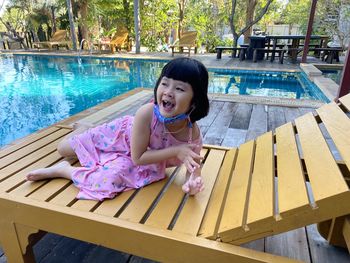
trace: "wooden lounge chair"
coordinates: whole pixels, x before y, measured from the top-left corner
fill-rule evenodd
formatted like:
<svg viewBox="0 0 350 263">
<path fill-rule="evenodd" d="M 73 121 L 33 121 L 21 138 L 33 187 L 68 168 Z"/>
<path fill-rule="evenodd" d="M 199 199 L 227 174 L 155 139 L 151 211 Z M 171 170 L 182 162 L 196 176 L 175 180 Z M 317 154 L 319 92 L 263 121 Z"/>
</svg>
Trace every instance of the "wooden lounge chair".
<svg viewBox="0 0 350 263">
<path fill-rule="evenodd" d="M 128 36 L 128 33 L 126 29 L 121 29 L 123 30 L 118 31 L 113 35 L 111 39 L 107 38 L 99 40 L 98 43 L 99 49 L 100 51 L 103 45 L 111 47 L 110 48 L 112 53 L 115 53 L 115 51 L 119 51 L 124 47 L 126 48 L 125 44 L 126 44 Z"/>
<path fill-rule="evenodd" d="M 188 51 L 188 56 L 190 56 L 190 53 L 192 48 L 194 49 L 194 53 L 197 53 L 197 43 L 196 45 L 197 32 L 195 31 L 186 31 L 188 32 L 183 32 L 181 37 L 180 37 L 178 41 L 177 41 L 172 45 L 170 47 L 172 51 L 172 56 L 174 56 L 174 53 L 183 53 L 185 49 L 186 50 Z M 180 51 L 176 52 L 175 51 L 176 47 Z"/>
<path fill-rule="evenodd" d="M 237 246 L 242 243 L 350 214 L 349 170 L 350 166 L 350 94 L 340 99 L 340 104 L 331 103 L 318 109 L 315 115 L 310 113 L 280 127 L 234 149 L 206 145 L 201 154 L 204 158 L 202 172 L 205 190 L 193 197 L 186 196 L 181 189 L 185 172 L 184 167 L 167 169 L 168 179 L 150 185 L 141 189 L 125 192 L 114 199 L 101 202 L 75 199 L 77 190 L 70 181 L 61 178 L 36 182 L 28 182 L 23 179 L 28 171 L 41 167 L 48 167 L 62 160 L 56 150 L 57 142 L 72 130 L 68 126 L 60 125 L 52 126 L 0 151 L 0 241 L 9 262 L 30 262 L 33 256 L 30 248 L 34 239 L 44 231 L 51 232 L 101 245 L 128 253 L 164 262 L 286 262 L 293 260 Z M 142 94 L 138 93 L 83 119 L 91 123 L 97 123 L 140 100 Z M 332 230 L 340 234 L 350 247 L 349 218 Z M 341 157 L 335 160 L 326 141 L 332 141 Z"/>
<path fill-rule="evenodd" d="M 53 35 L 50 40 L 50 41 L 35 42 L 34 41 L 33 46 L 38 48 L 38 49 L 43 46 L 45 46 L 49 48 L 51 50 L 54 46 L 58 48 L 57 49 L 61 46 L 63 46 L 69 49 L 69 46 L 71 42 L 67 40 L 67 31 L 65 30 L 57 30 Z"/>
</svg>

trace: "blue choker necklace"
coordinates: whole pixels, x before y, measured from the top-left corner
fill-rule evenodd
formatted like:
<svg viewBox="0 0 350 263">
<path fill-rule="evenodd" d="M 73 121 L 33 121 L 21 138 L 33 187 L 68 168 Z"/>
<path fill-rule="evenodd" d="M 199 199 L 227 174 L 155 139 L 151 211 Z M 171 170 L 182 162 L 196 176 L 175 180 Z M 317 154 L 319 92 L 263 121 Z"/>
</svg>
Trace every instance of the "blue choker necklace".
<svg viewBox="0 0 350 263">
<path fill-rule="evenodd" d="M 159 122 L 166 124 L 177 122 L 176 121 L 188 119 L 188 127 L 192 128 L 192 124 L 189 117 L 189 114 L 182 113 L 182 114 L 177 115 L 173 117 L 165 117 L 161 114 L 159 109 L 159 105 L 155 104 L 154 107 L 154 112 Z"/>
</svg>

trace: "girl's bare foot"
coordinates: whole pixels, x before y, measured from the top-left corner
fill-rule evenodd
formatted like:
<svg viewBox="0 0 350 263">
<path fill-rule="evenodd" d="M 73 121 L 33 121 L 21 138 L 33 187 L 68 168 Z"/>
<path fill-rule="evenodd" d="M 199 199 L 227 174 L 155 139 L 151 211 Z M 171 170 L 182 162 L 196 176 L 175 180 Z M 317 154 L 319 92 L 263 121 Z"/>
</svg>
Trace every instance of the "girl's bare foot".
<svg viewBox="0 0 350 263">
<path fill-rule="evenodd" d="M 51 167 L 47 168 L 38 169 L 33 171 L 29 173 L 26 177 L 28 181 L 36 181 L 50 178 L 54 178 L 59 177 L 64 178 L 71 179 L 71 174 L 73 169 L 74 169 L 70 164 L 70 163 L 66 161 L 63 161 Z"/>
</svg>

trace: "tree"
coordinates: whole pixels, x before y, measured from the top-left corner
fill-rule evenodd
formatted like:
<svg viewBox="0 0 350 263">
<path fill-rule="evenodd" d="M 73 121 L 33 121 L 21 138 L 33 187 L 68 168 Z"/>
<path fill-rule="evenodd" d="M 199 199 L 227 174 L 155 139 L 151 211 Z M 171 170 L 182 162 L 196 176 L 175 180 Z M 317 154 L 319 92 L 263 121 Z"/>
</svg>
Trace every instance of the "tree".
<svg viewBox="0 0 350 263">
<path fill-rule="evenodd" d="M 305 34 L 307 29 L 308 22 L 309 16 L 309 12 L 311 5 L 311 1 L 309 0 L 289 0 L 289 1 L 282 13 L 281 20 L 285 23 L 291 25 L 299 25 L 301 32 Z"/>
<path fill-rule="evenodd" d="M 347 46 L 350 36 L 350 0 L 319 0 L 317 10 L 316 8 L 317 15 L 315 19 L 314 27 L 317 28 L 317 33 L 329 35 L 331 39 L 338 43 L 340 46 L 345 47 Z"/>
<path fill-rule="evenodd" d="M 231 31 L 233 35 L 234 41 L 233 45 L 237 47 L 237 41 L 240 35 L 244 34 L 247 31 L 255 24 L 261 20 L 261 19 L 268 10 L 269 7 L 273 0 L 268 0 L 266 4 L 264 5 L 260 11 L 252 21 L 247 20 L 247 22 L 243 28 L 237 31 L 237 27 L 235 23 L 235 16 L 236 12 L 237 0 L 232 0 L 231 5 L 231 12 L 229 18 L 230 25 Z"/>
<path fill-rule="evenodd" d="M 28 48 L 24 41 L 24 37 L 21 36 L 18 32 L 21 28 L 23 32 L 24 23 L 23 25 L 24 18 L 24 14 L 23 10 L 20 9 L 22 8 L 14 7 L 7 7 L 7 9 L 4 15 L 6 19 L 5 20 L 0 17 L 0 21 L 6 29 L 7 33 L 3 34 L 13 41 L 18 42 L 26 49 Z M 3 7 L 2 5 L 1 8 Z"/>
<path fill-rule="evenodd" d="M 180 37 L 182 32 L 184 16 L 185 12 L 184 9 L 185 11 L 186 0 L 178 0 L 179 13 L 178 28 L 178 36 Z"/>
<path fill-rule="evenodd" d="M 254 12 L 256 8 L 256 6 L 258 2 L 258 0 L 247 0 L 246 13 L 246 23 L 244 24 L 248 25 L 252 23 L 254 18 Z M 248 42 L 248 37 L 251 36 L 252 31 L 252 27 L 249 27 L 244 33 L 244 42 Z"/>
<path fill-rule="evenodd" d="M 76 50 L 77 50 L 77 42 L 76 38 L 74 22 L 73 17 L 72 5 L 71 0 L 67 0 L 66 2 L 67 4 L 67 8 L 69 20 L 70 26 L 71 38 L 73 45 L 73 49 Z"/>
<path fill-rule="evenodd" d="M 136 54 L 139 54 L 140 52 L 140 15 L 139 4 L 139 0 L 134 0 L 134 18 L 135 36 L 135 46 L 136 44 L 135 50 Z"/>
</svg>

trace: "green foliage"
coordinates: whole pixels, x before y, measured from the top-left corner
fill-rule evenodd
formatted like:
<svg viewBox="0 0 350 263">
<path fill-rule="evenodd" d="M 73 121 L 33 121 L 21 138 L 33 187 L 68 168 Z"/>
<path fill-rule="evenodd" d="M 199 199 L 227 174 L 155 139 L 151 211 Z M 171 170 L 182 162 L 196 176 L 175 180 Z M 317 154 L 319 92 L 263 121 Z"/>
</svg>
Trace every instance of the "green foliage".
<svg viewBox="0 0 350 263">
<path fill-rule="evenodd" d="M 91 38 L 95 38 L 112 35 L 115 31 L 123 27 L 127 29 L 131 38 L 135 38 L 134 31 L 133 0 L 74 0 L 75 25 L 85 26 L 88 30 Z M 198 34 L 198 46 L 204 46 L 207 51 L 211 52 L 215 51 L 215 45 L 233 45 L 232 40 L 221 40 L 221 36 L 228 33 L 232 0 L 187 0 L 184 11 L 183 30 L 196 30 Z M 171 43 L 170 39 L 171 33 L 177 31 L 179 15 L 178 0 L 140 0 L 141 31 L 141 44 L 151 51 L 163 50 L 167 44 Z M 57 27 L 63 29 L 69 29 L 69 22 L 67 14 L 66 0 L 37 0 L 33 1 L 21 0 L 9 0 L 7 11 L 3 13 L 2 17 L 4 21 L 10 22 L 15 29 L 20 31 L 31 30 L 36 32 L 40 25 L 45 29 L 53 27 L 51 8 L 54 9 Z M 264 31 L 268 25 L 281 23 L 300 26 L 302 32 L 306 33 L 311 0 L 299 0 L 279 1 L 275 0 L 270 6 L 269 10 L 256 26 Z M 338 30 L 338 21 L 327 21 L 329 14 L 339 15 L 341 4 L 350 0 L 318 0 L 313 33 L 318 34 L 337 35 L 344 38 L 345 33 Z M 237 0 L 236 12 L 233 18 L 237 32 L 246 26 L 246 12 L 247 0 Z M 84 3 L 88 4 L 87 17 L 82 18 L 78 10 Z M 261 10 L 268 0 L 257 0 L 255 17 Z"/>
<path fill-rule="evenodd" d="M 22 30 L 25 26 L 25 14 L 21 8 L 17 7 L 10 7 L 12 8 L 7 8 L 6 12 L 4 13 L 2 18 L 3 18 L 4 21 L 9 22 L 16 31 Z"/>
<path fill-rule="evenodd" d="M 308 21 L 309 19 L 309 15 L 311 4 L 312 1 L 306 0 L 289 0 L 289 1 L 284 10 L 282 13 L 281 20 L 286 24 L 295 25 L 299 25 L 300 27 L 301 32 L 305 34 L 307 30 Z"/>
<path fill-rule="evenodd" d="M 256 27 L 260 28 L 262 31 L 266 31 L 268 25 L 276 24 L 280 24 L 283 23 L 282 20 L 282 13 L 284 9 L 283 3 L 279 1 L 274 1 L 270 6 L 268 11 L 267 12 L 263 17 L 257 24 Z M 261 6 L 258 7 L 258 13 L 261 8 Z"/>
<path fill-rule="evenodd" d="M 165 0 L 156 0 L 152 1 L 145 1 L 143 5 L 142 4 L 140 8 L 141 14 L 141 43 L 147 47 L 151 51 L 156 51 L 163 48 L 167 43 L 172 29 L 176 29 L 177 23 L 177 6 L 175 1 Z"/>
</svg>

